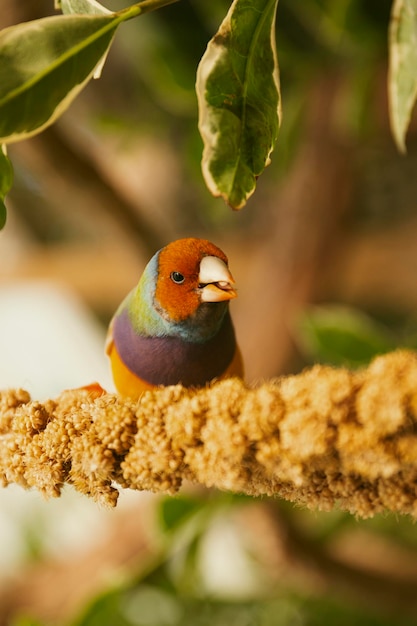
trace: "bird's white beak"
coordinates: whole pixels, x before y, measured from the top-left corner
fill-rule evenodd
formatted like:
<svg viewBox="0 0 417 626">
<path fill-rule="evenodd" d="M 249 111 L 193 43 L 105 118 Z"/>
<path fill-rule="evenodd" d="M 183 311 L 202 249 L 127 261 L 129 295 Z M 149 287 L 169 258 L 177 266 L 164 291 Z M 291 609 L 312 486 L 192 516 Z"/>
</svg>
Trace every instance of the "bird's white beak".
<svg viewBox="0 0 417 626">
<path fill-rule="evenodd" d="M 225 263 L 220 258 L 213 256 L 205 256 L 200 263 L 199 282 L 200 295 L 202 302 L 217 302 L 229 300 L 237 296 L 236 290 L 232 287 L 235 283 L 234 279 Z"/>
</svg>

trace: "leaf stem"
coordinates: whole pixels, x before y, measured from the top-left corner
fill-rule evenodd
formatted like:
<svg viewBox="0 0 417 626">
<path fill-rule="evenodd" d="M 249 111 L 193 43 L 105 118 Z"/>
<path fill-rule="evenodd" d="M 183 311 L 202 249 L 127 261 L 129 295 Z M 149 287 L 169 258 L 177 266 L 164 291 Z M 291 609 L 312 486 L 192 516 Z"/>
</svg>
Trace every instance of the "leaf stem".
<svg viewBox="0 0 417 626">
<path fill-rule="evenodd" d="M 131 19 L 140 15 L 144 13 L 150 12 L 179 1 L 180 0 L 144 0 L 142 1 L 130 6 L 117 12 L 120 17 L 123 17 L 123 21 Z"/>
</svg>

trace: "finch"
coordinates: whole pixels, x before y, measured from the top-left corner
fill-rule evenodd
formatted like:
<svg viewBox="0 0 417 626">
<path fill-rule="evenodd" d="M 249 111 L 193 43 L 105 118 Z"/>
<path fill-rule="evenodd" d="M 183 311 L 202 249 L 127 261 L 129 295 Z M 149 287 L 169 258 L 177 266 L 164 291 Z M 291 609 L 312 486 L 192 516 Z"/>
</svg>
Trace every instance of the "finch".
<svg viewBox="0 0 417 626">
<path fill-rule="evenodd" d="M 110 359 L 113 378 L 117 391 L 122 395 L 137 399 L 145 390 L 180 383 L 187 387 L 201 387 L 213 380 L 234 376 L 243 376 L 242 358 L 236 342 L 235 334 L 229 310 L 229 301 L 236 297 L 235 282 L 229 269 L 227 256 L 214 244 L 204 239 L 187 238 L 177 240 L 156 252 L 147 265 L 137 285 L 127 296 L 117 310 L 110 324 L 106 344 L 106 351 Z"/>
</svg>

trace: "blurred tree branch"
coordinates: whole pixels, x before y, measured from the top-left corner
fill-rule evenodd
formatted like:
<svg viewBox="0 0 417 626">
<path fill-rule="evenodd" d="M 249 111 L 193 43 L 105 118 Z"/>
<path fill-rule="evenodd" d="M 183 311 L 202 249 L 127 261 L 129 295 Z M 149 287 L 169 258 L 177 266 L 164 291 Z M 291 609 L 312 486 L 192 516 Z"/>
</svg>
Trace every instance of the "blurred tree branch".
<svg viewBox="0 0 417 626">
<path fill-rule="evenodd" d="M 91 202 L 100 207 L 100 219 L 104 220 L 110 216 L 114 223 L 113 228 L 130 234 L 130 236 L 140 242 L 146 257 L 150 256 L 163 245 L 162 236 L 137 208 L 123 198 L 109 181 L 105 179 L 90 156 L 83 150 L 76 150 L 63 133 L 59 129 L 59 125 L 55 125 L 29 141 L 12 148 L 13 152 L 22 155 L 26 161 L 36 159 L 37 163 L 42 163 L 45 171 L 44 177 L 50 181 L 52 194 L 56 186 L 56 196 L 60 191 L 59 180 L 54 180 L 53 172 L 57 170 L 57 164 L 61 164 L 65 172 L 65 183 L 68 188 L 74 187 L 74 192 L 80 185 L 87 190 L 91 198 Z M 31 219 L 36 222 L 36 212 Z M 88 221 L 90 217 L 86 215 L 84 220 Z M 13 190 L 10 197 L 13 199 Z M 101 224 L 97 224 L 98 230 Z"/>
</svg>

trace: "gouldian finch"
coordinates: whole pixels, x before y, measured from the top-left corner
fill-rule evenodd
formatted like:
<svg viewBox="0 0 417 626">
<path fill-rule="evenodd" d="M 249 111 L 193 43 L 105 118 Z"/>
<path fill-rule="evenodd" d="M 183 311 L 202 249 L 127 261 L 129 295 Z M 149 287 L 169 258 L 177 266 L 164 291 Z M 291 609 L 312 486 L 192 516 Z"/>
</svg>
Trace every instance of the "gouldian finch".
<svg viewBox="0 0 417 626">
<path fill-rule="evenodd" d="M 137 399 L 146 389 L 180 383 L 188 387 L 200 387 L 214 379 L 243 375 L 242 361 L 229 311 L 229 301 L 237 295 L 226 255 L 214 244 L 204 239 L 187 238 L 174 241 L 158 251 L 148 263 L 137 285 L 126 297 L 116 312 L 110 324 L 107 340 L 106 351 L 110 359 L 114 382 L 119 394 Z"/>
</svg>

